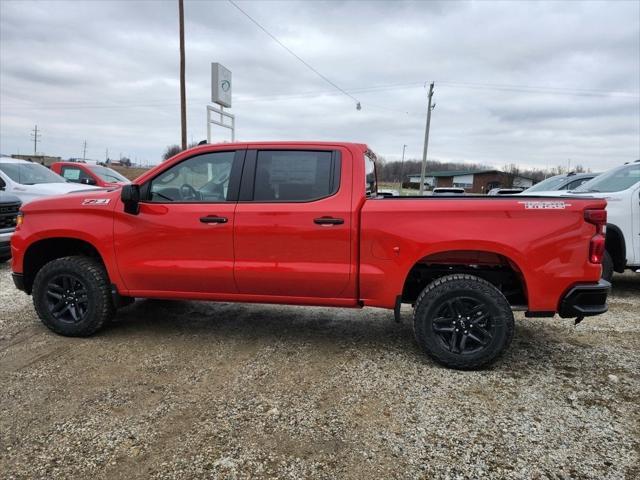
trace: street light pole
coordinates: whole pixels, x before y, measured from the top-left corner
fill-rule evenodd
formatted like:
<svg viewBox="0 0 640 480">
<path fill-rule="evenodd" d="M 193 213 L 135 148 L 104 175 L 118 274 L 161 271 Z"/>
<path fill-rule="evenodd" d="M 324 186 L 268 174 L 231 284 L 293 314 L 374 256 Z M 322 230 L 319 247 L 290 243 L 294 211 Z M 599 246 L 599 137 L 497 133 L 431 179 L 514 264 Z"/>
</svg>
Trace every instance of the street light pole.
<svg viewBox="0 0 640 480">
<path fill-rule="evenodd" d="M 429 136 L 431 116 L 431 113 L 434 107 L 435 109 L 435 103 L 432 107 L 432 99 L 434 91 L 434 81 L 430 85 L 428 96 L 428 105 L 424 144 L 422 163 L 419 192 L 421 196 L 424 194 L 424 187 L 427 155 Z"/>
<path fill-rule="evenodd" d="M 186 108 L 186 98 L 185 75 L 185 52 L 184 29 L 184 9 L 183 0 L 178 0 L 179 12 L 179 24 L 180 46 L 180 89 L 181 111 L 181 142 L 182 150 L 186 150 L 187 146 Z"/>
<path fill-rule="evenodd" d="M 405 156 L 405 150 L 407 146 L 405 143 L 403 146 L 401 163 L 400 172 L 400 182 L 399 193 L 400 197 L 402 195 L 403 181 L 403 167 Z"/>
</svg>

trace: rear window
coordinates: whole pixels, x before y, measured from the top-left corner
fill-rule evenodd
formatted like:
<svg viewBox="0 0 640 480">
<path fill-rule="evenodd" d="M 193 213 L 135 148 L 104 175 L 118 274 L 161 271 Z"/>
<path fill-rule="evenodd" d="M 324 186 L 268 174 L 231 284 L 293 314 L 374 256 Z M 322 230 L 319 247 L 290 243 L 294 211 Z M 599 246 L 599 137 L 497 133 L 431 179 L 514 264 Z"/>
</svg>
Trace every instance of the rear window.
<svg viewBox="0 0 640 480">
<path fill-rule="evenodd" d="M 331 151 L 304 151 L 286 150 L 284 151 L 259 151 L 257 155 L 253 200 L 260 201 L 300 202 L 315 200 L 329 196 L 337 191 L 338 181 L 334 174 L 336 158 Z"/>
</svg>

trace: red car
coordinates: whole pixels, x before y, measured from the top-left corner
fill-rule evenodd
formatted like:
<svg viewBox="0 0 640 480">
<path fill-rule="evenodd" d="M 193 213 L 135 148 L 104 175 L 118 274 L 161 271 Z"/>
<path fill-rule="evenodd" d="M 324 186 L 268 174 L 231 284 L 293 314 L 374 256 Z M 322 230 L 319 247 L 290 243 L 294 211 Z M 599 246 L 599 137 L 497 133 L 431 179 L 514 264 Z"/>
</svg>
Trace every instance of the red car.
<svg viewBox="0 0 640 480">
<path fill-rule="evenodd" d="M 514 308 L 532 317 L 582 317 L 606 312 L 609 284 L 601 280 L 606 201 L 592 198 L 551 198 L 499 196 L 385 197 L 377 195 L 375 156 L 365 145 L 352 143 L 280 142 L 204 145 L 183 152 L 142 175 L 133 183 L 111 191 L 83 192 L 33 202 L 23 208 L 18 227 L 12 239 L 13 276 L 16 287 L 32 295 L 36 312 L 47 327 L 62 335 L 87 336 L 100 329 L 117 310 L 135 297 L 291 304 L 358 308 L 366 306 L 398 310 L 402 302 L 414 305 L 415 338 L 427 354 L 446 366 L 464 369 L 478 368 L 493 362 L 508 346 L 514 334 Z"/>
<path fill-rule="evenodd" d="M 112 187 L 130 183 L 128 179 L 114 170 L 110 168 L 94 164 L 90 164 L 77 162 L 56 162 L 51 165 L 51 170 L 60 175 L 70 182 L 79 183 L 90 185 L 94 185 L 102 187 Z"/>
</svg>

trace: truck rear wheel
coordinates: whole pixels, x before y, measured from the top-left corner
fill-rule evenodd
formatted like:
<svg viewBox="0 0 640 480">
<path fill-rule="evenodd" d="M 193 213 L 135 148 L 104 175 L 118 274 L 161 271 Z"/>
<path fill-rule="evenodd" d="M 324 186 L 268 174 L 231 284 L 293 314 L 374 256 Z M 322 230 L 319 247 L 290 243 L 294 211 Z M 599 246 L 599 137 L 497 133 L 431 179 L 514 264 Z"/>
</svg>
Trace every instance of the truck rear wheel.
<svg viewBox="0 0 640 480">
<path fill-rule="evenodd" d="M 611 256 L 608 251 L 605 251 L 603 258 L 602 265 L 602 278 L 610 283 L 612 281 L 614 270 L 614 265 L 613 260 Z"/>
<path fill-rule="evenodd" d="M 103 266 L 97 261 L 89 257 L 74 256 L 55 259 L 44 265 L 36 275 L 33 286 L 33 300 L 36 311 L 43 323 L 54 332 L 67 336 L 89 336 L 102 327 L 113 315 L 115 311 L 111 296 L 109 279 Z"/>
<path fill-rule="evenodd" d="M 450 368 L 466 370 L 482 368 L 492 363 L 504 352 L 511 342 L 514 332 L 514 320 L 510 305 L 502 293 L 493 285 L 478 277 L 465 274 L 455 274 L 439 278 L 427 286 L 418 297 L 414 313 L 414 331 L 416 339 L 427 355 L 439 363 Z"/>
</svg>

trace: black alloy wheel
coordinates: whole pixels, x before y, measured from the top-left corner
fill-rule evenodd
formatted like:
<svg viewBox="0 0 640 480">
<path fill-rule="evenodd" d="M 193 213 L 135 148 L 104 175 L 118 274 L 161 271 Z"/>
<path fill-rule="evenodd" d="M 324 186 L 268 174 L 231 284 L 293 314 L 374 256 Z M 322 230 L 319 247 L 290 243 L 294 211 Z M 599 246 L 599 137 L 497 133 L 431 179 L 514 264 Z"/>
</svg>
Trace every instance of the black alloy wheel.
<svg viewBox="0 0 640 480">
<path fill-rule="evenodd" d="M 495 328 L 488 305 L 478 299 L 470 297 L 459 297 L 451 299 L 443 299 L 436 309 L 436 317 L 432 322 L 432 330 L 444 347 L 452 353 L 467 355 L 475 353 L 487 347 L 493 338 Z"/>
<path fill-rule="evenodd" d="M 46 286 L 46 293 L 47 305 L 52 316 L 61 322 L 70 323 L 78 323 L 84 319 L 88 310 L 88 293 L 87 288 L 80 278 L 72 274 L 61 274 L 51 277 Z"/>
</svg>

